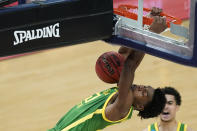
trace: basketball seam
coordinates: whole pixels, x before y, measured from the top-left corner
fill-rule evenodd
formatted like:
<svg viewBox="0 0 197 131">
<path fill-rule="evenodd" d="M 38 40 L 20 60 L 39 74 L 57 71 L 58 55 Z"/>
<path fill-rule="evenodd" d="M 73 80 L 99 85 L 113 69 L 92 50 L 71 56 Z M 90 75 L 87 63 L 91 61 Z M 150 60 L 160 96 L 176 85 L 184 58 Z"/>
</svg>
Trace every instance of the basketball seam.
<svg viewBox="0 0 197 131">
<path fill-rule="evenodd" d="M 110 58 L 114 56 L 111 56 L 109 57 L 112 62 L 112 63 L 115 67 L 116 69 L 117 67 L 117 70 L 115 70 L 117 73 L 120 78 L 120 73 L 118 69 L 118 66 L 117 64 L 116 66 L 116 62 L 115 64 L 113 60 L 114 59 Z"/>
<path fill-rule="evenodd" d="M 100 67 L 104 73 L 104 75 L 105 73 L 107 77 L 108 76 L 108 78 L 109 78 L 116 82 L 118 80 L 116 80 L 109 75 L 108 74 L 109 73 L 106 73 L 106 72 L 103 68 L 100 62 L 100 60 L 98 63 Z"/>
</svg>

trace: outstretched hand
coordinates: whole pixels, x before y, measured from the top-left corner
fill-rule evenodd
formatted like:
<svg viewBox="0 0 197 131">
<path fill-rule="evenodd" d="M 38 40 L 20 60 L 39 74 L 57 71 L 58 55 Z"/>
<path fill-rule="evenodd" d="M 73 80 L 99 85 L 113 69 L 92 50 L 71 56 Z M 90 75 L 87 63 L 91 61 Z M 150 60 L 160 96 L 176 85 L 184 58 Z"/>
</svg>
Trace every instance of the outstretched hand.
<svg viewBox="0 0 197 131">
<path fill-rule="evenodd" d="M 129 59 L 127 60 L 132 61 L 133 65 L 134 64 L 132 68 L 133 69 L 135 70 L 139 65 L 141 62 L 145 54 L 144 52 L 133 49 L 129 47 L 127 47 L 121 46 L 118 51 L 119 53 L 125 57 L 125 60 Z"/>
</svg>

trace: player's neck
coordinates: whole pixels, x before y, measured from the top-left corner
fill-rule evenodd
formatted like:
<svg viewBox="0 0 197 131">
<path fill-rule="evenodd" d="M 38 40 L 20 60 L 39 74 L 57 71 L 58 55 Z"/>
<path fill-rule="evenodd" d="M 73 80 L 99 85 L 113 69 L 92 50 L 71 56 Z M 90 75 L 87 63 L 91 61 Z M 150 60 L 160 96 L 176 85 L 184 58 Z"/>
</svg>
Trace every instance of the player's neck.
<svg viewBox="0 0 197 131">
<path fill-rule="evenodd" d="M 159 131 L 176 131 L 178 124 L 178 122 L 174 119 L 170 121 L 160 121 L 159 126 L 158 124 L 159 128 Z"/>
</svg>

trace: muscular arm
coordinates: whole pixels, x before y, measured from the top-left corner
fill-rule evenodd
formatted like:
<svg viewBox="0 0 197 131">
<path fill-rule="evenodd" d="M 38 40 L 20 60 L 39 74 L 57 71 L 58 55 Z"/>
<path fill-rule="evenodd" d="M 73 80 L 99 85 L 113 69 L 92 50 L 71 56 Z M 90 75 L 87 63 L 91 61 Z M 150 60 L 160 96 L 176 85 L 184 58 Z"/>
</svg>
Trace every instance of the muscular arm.
<svg viewBox="0 0 197 131">
<path fill-rule="evenodd" d="M 119 89 L 119 94 L 117 100 L 117 105 L 121 107 L 120 108 L 124 110 L 124 106 L 129 108 L 132 105 L 128 105 L 126 101 L 132 101 L 132 97 L 133 97 L 131 92 L 130 89 L 133 83 L 134 78 L 134 74 L 137 68 L 141 62 L 144 56 L 144 53 L 142 52 L 133 50 L 128 56 L 124 64 L 123 70 L 122 70 L 120 78 L 118 85 Z"/>
<path fill-rule="evenodd" d="M 105 113 L 106 117 L 111 120 L 119 120 L 127 115 L 130 108 L 132 104 L 133 100 L 132 101 L 133 95 L 130 88 L 132 85 L 134 77 L 134 74 L 136 69 L 142 60 L 144 56 L 144 53 L 139 51 L 133 50 L 132 50 L 128 48 L 128 50 L 124 50 L 128 53 L 128 57 L 126 54 L 126 58 L 123 69 L 121 73 L 120 78 L 118 85 L 119 89 L 118 94 L 118 96 L 113 104 L 107 106 Z M 120 51 L 119 53 L 121 53 Z"/>
</svg>

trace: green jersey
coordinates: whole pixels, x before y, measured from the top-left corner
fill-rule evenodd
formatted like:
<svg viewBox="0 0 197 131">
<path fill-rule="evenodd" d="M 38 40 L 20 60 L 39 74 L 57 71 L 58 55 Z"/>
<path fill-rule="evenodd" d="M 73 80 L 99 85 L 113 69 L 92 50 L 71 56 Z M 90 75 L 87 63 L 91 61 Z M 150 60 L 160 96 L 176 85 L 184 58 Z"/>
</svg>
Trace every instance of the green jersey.
<svg viewBox="0 0 197 131">
<path fill-rule="evenodd" d="M 132 106 L 126 117 L 120 120 L 116 121 L 112 121 L 107 119 L 105 115 L 105 109 L 109 101 L 112 97 L 117 91 L 117 87 L 112 87 L 114 88 L 110 88 L 99 93 L 94 94 L 91 96 L 81 101 L 81 103 L 75 106 L 61 118 L 54 128 L 47 130 L 50 131 L 97 131 L 106 127 L 107 126 L 114 124 L 119 123 L 123 121 L 131 118 L 133 109 Z"/>
<path fill-rule="evenodd" d="M 177 130 L 175 131 L 187 131 L 187 125 L 182 123 L 178 122 Z M 148 126 L 148 131 L 159 131 L 158 124 L 156 123 L 158 122 L 154 123 Z"/>
</svg>

